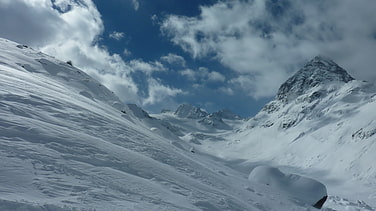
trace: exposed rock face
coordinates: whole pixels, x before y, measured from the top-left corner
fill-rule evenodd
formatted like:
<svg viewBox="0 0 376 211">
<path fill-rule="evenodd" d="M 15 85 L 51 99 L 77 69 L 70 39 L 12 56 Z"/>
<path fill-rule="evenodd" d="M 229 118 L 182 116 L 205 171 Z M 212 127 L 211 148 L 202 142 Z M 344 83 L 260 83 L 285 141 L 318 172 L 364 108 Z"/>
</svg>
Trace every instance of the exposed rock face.
<svg viewBox="0 0 376 211">
<path fill-rule="evenodd" d="M 199 121 L 199 122 L 205 125 L 213 127 L 213 128 L 222 129 L 228 130 L 232 128 L 226 124 L 222 119 L 222 118 L 216 115 L 211 114 Z"/>
<path fill-rule="evenodd" d="M 316 107 L 321 104 L 323 99 L 331 95 L 341 89 L 347 83 L 356 79 L 351 76 L 342 68 L 330 59 L 320 56 L 316 56 L 284 83 L 280 87 L 274 100 L 267 104 L 257 116 L 256 119 L 263 118 L 267 124 L 262 124 L 272 126 L 275 122 L 270 120 L 264 119 L 268 116 L 274 114 L 278 116 L 280 129 L 288 129 L 298 124 L 302 119 L 318 117 L 323 114 Z"/>
<path fill-rule="evenodd" d="M 329 59 L 321 56 L 317 56 L 309 62 L 301 69 L 284 83 L 280 87 L 277 94 L 276 99 L 283 101 L 287 103 L 293 100 L 297 97 L 303 94 L 308 90 L 314 87 L 331 82 L 341 82 L 346 83 L 350 81 L 354 80 L 354 78 L 348 74 L 345 70 Z M 319 92 L 312 96 L 314 98 L 321 97 Z"/>
<path fill-rule="evenodd" d="M 242 118 L 239 115 L 235 114 L 230 111 L 225 109 L 226 110 L 221 110 L 213 113 L 213 114 L 211 115 L 216 116 L 223 119 L 235 120 L 239 120 Z"/>
<path fill-rule="evenodd" d="M 318 201 L 318 202 L 313 205 L 313 207 L 318 208 L 316 209 L 321 209 L 323 205 L 327 199 L 328 196 L 325 196 Z"/>
<path fill-rule="evenodd" d="M 208 113 L 199 108 L 196 107 L 188 104 L 183 104 L 179 106 L 175 112 L 175 116 L 176 115 L 181 118 L 199 119 L 200 118 L 204 117 L 208 115 Z"/>
</svg>

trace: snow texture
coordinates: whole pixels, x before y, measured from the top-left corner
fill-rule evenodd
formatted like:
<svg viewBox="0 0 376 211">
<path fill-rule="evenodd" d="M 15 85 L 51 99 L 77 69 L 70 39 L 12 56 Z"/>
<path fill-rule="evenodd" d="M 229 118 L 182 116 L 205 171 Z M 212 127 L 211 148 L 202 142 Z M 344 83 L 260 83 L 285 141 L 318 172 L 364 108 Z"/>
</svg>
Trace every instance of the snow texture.
<svg viewBox="0 0 376 211">
<path fill-rule="evenodd" d="M 325 185 L 313 179 L 312 179 L 294 174 L 286 174 L 282 172 L 277 168 L 272 167 L 268 166 L 256 166 L 251 172 L 248 178 L 248 180 L 262 184 L 267 185 L 271 187 L 277 191 L 290 196 L 305 204 L 314 205 L 321 199 L 327 196 L 327 191 Z"/>
<path fill-rule="evenodd" d="M 297 174 L 317 180 L 324 184 L 328 189 L 328 200 L 322 209 L 337 210 L 375 210 L 376 204 L 376 165 L 375 161 L 376 141 L 376 86 L 367 82 L 355 80 L 346 71 L 331 60 L 321 56 L 317 56 L 296 73 L 282 85 L 274 100 L 270 102 L 255 116 L 246 121 L 231 121 L 223 119 L 226 124 L 231 126 L 232 130 L 205 129 L 194 121 L 186 119 L 180 119 L 168 114 L 155 115 L 159 118 L 165 119 L 181 128 L 183 134 L 180 138 L 187 142 L 196 145 L 195 149 L 224 159 L 233 161 L 231 167 L 249 174 L 250 170 L 258 165 L 264 165 L 275 166 L 290 174 Z"/>
<path fill-rule="evenodd" d="M 273 194 L 264 195 L 249 191 L 245 186 L 248 182 L 244 174 L 225 165 L 226 161 L 198 152 L 190 153 L 191 145 L 179 139 L 178 132 L 170 123 L 151 117 L 141 109 L 134 105 L 125 105 L 110 91 L 93 78 L 73 66 L 27 47 L 4 39 L 0 39 L 0 188 L 0 210 L 7 210 L 233 210 L 281 210 L 298 210 L 303 207 L 284 197 L 273 197 Z M 258 192 L 264 192 L 261 187 Z"/>
<path fill-rule="evenodd" d="M 135 105 L 127 105 L 99 82 L 75 67 L 23 45 L 0 38 L 0 210 L 192 210 L 307 210 L 316 209 L 293 197 L 247 179 L 252 169 L 260 165 L 276 166 L 284 172 L 301 175 L 319 181 L 327 186 L 329 198 L 322 210 L 375 210 L 375 157 L 375 90 L 372 85 L 354 80 L 326 82 L 308 88 L 290 102 L 276 99 L 269 104 L 255 117 L 247 120 L 222 116 L 210 119 L 209 124 L 203 120 L 211 115 L 201 110 L 186 106 L 179 113 L 166 112 L 156 115 L 150 115 Z M 226 124 L 229 128 L 216 128 L 213 120 Z"/>
</svg>

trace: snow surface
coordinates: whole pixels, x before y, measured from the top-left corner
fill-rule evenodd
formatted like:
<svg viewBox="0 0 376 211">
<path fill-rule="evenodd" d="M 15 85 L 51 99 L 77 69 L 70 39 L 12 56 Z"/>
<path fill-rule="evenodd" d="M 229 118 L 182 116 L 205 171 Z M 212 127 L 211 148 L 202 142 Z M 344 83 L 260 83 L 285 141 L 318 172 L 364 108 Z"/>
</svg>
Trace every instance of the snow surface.
<svg viewBox="0 0 376 211">
<path fill-rule="evenodd" d="M 316 57 L 287 81 L 279 91 L 275 99 L 266 105 L 255 117 L 251 118 L 244 123 L 226 120 L 226 124 L 231 125 L 232 130 L 205 129 L 195 121 L 179 118 L 167 113 L 153 115 L 158 118 L 167 120 L 182 128 L 183 134 L 180 138 L 196 146 L 196 150 L 216 156 L 231 162 L 231 167 L 248 174 L 255 166 L 262 165 L 276 166 L 288 174 L 296 174 L 308 177 L 319 181 L 327 186 L 329 197 L 323 209 L 336 210 L 376 210 L 376 148 L 376 88 L 374 84 L 355 80 L 344 70 L 332 61 L 322 57 Z M 288 86 L 299 93 L 292 93 L 283 88 Z"/>
<path fill-rule="evenodd" d="M 297 98 L 295 104 L 283 104 L 278 101 L 270 102 L 280 109 L 273 112 L 266 109 L 250 120 L 217 118 L 210 120 L 221 121 L 230 127 L 218 128 L 201 120 L 210 114 L 200 115 L 195 119 L 180 117 L 171 112 L 151 116 L 135 105 L 125 105 L 110 91 L 94 79 L 75 67 L 25 46 L 0 38 L 0 210 L 265 210 L 315 210 L 310 205 L 247 179 L 252 169 L 261 164 L 277 166 L 287 174 L 298 173 L 320 181 L 328 187 L 329 199 L 322 210 L 374 210 L 375 191 L 375 144 L 375 103 L 374 90 L 364 83 L 355 81 L 342 86 L 330 85 L 324 87 L 325 96 L 310 102 L 305 100 L 310 93 Z M 299 113 L 304 105 L 312 112 Z M 295 122 L 282 127 L 291 118 Z"/>
<path fill-rule="evenodd" d="M 191 145 L 177 138 L 178 131 L 170 123 L 153 118 L 134 105 L 124 105 L 113 93 L 79 69 L 30 48 L 4 39 L 0 39 L 0 210 L 306 210 L 310 208 L 291 199 L 250 184 L 246 175 L 228 166 L 226 161 L 201 153 L 190 153 Z"/>
<path fill-rule="evenodd" d="M 358 203 L 342 203 L 337 197 L 352 201 L 360 200 L 367 205 L 360 208 L 349 208 L 347 209 L 375 210 L 376 204 L 376 153 L 376 111 L 376 90 L 374 85 L 366 82 L 353 80 L 340 69 L 341 76 L 335 77 L 332 73 L 328 79 L 322 74 L 309 73 L 301 70 L 297 74 L 303 73 L 310 76 L 315 75 L 319 78 L 310 78 L 318 83 L 304 87 L 299 85 L 306 83 L 290 84 L 300 89 L 300 95 L 293 94 L 284 98 L 278 96 L 268 104 L 254 117 L 248 120 L 247 123 L 229 133 L 216 133 L 217 139 L 223 141 L 201 140 L 198 149 L 228 160 L 243 159 L 238 165 L 240 169 L 247 171 L 256 164 L 262 164 L 276 166 L 287 172 L 307 176 L 322 182 L 328 187 L 329 199 L 328 204 L 336 210 L 345 210 L 345 208 L 339 208 L 331 204 L 330 199 L 334 203 L 341 203 L 347 208 Z M 334 65 L 332 61 L 328 61 L 324 58 L 324 65 Z M 337 65 L 333 67 L 324 66 L 328 70 L 338 69 Z M 312 61 L 316 64 L 322 58 L 318 57 Z M 311 67 L 309 71 L 318 71 L 317 67 Z M 299 75 L 294 75 L 293 78 L 304 79 Z M 205 134 L 212 137 L 216 134 Z M 352 204 L 348 206 L 344 204 Z"/>
<path fill-rule="evenodd" d="M 325 185 L 313 179 L 294 174 L 285 174 L 278 169 L 273 167 L 267 166 L 256 166 L 251 172 L 248 178 L 251 181 L 270 186 L 272 188 L 276 191 L 286 194 L 293 198 L 294 198 L 303 203 L 314 205 L 321 199 L 327 196 L 327 191 Z"/>
</svg>

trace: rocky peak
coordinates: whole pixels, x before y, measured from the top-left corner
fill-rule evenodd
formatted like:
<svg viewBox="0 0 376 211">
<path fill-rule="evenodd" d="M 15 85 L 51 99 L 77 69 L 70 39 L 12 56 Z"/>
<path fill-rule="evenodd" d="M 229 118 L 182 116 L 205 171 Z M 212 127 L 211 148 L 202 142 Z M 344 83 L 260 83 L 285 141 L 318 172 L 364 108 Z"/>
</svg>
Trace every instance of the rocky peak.
<svg viewBox="0 0 376 211">
<path fill-rule="evenodd" d="M 335 82 L 339 82 L 346 83 L 354 79 L 342 68 L 334 62 L 328 58 L 321 56 L 316 56 L 301 69 L 291 77 L 284 83 L 280 87 L 277 94 L 277 99 L 288 102 L 303 94 L 311 88 L 328 83 Z"/>
<path fill-rule="evenodd" d="M 189 104 L 183 104 L 179 106 L 175 112 L 175 115 L 182 118 L 187 118 L 196 119 L 204 117 L 208 115 L 209 114 L 201 109 Z"/>
<path fill-rule="evenodd" d="M 198 121 L 202 124 L 213 127 L 213 128 L 222 129 L 228 130 L 232 128 L 226 124 L 222 119 L 221 117 L 213 114 L 211 114 Z"/>
<path fill-rule="evenodd" d="M 233 120 L 238 120 L 242 118 L 239 115 L 235 114 L 229 110 L 225 109 L 223 110 L 221 110 L 213 113 L 212 115 L 214 116 L 218 116 L 219 118 Z"/>
</svg>

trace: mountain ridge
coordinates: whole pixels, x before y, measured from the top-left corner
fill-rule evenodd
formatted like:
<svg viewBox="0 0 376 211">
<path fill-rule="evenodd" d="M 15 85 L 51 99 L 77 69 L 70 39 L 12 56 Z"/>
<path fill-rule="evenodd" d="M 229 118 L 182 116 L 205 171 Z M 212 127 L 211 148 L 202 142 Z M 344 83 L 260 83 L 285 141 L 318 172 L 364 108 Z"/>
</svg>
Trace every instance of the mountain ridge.
<svg viewBox="0 0 376 211">
<path fill-rule="evenodd" d="M 286 102 L 286 103 L 291 101 L 303 94 L 309 89 L 318 86 L 336 82 L 341 83 L 346 83 L 350 81 L 354 80 L 354 78 L 348 74 L 345 70 L 333 61 L 328 58 L 321 56 L 316 56 L 306 64 L 298 71 L 285 82 L 281 85 L 276 95 L 276 99 Z"/>
</svg>

